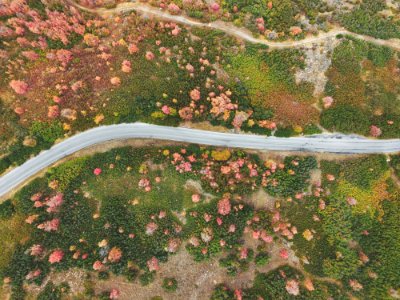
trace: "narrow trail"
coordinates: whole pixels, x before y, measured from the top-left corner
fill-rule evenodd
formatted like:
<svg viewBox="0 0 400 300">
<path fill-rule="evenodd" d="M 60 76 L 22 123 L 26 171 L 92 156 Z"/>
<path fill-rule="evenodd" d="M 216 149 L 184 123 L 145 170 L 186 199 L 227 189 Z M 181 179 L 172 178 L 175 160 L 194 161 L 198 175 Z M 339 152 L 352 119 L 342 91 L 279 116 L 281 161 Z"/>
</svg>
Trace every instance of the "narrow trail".
<svg viewBox="0 0 400 300">
<path fill-rule="evenodd" d="M 393 39 L 391 40 L 386 40 L 378 39 L 368 36 L 357 34 L 349 31 L 343 28 L 335 28 L 327 32 L 323 32 L 317 35 L 311 35 L 302 40 L 293 41 L 293 40 L 278 42 L 268 41 L 264 39 L 255 38 L 249 30 L 237 27 L 230 23 L 221 21 L 217 21 L 208 23 L 203 23 L 182 15 L 173 15 L 158 8 L 147 5 L 143 3 L 135 2 L 127 2 L 118 4 L 115 8 L 109 9 L 102 8 L 96 9 L 92 9 L 84 7 L 70 0 L 69 3 L 84 11 L 97 14 L 103 17 L 107 17 L 116 14 L 133 11 L 140 13 L 144 17 L 157 17 L 161 19 L 191 26 L 220 30 L 228 34 L 252 43 L 266 45 L 272 49 L 282 49 L 287 48 L 300 47 L 323 41 L 327 39 L 332 38 L 340 34 L 346 35 L 350 35 L 359 39 L 379 45 L 388 47 L 398 51 L 400 51 L 400 40 Z"/>
</svg>

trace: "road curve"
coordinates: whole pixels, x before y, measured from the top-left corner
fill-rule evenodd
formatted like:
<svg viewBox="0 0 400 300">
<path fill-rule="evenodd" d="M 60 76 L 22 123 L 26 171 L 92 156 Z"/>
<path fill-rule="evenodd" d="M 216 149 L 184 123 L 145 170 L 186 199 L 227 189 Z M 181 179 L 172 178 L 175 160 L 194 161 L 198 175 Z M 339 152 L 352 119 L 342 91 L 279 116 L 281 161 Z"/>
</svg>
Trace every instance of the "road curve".
<svg viewBox="0 0 400 300">
<path fill-rule="evenodd" d="M 389 40 L 383 40 L 364 35 L 354 33 L 342 28 L 335 28 L 327 32 L 322 32 L 314 36 L 308 36 L 304 39 L 300 40 L 278 41 L 270 41 L 263 39 L 255 38 L 249 30 L 235 26 L 231 23 L 220 21 L 216 21 L 208 23 L 203 23 L 182 15 L 173 15 L 166 11 L 155 7 L 150 6 L 140 2 L 126 2 L 118 4 L 115 8 L 109 9 L 100 8 L 96 9 L 87 8 L 76 3 L 72 0 L 68 0 L 70 4 L 78 8 L 85 11 L 98 14 L 105 17 L 110 15 L 132 11 L 134 10 L 144 16 L 152 16 L 164 20 L 178 23 L 190 26 L 214 29 L 223 31 L 227 34 L 255 44 L 262 44 L 266 45 L 272 49 L 283 49 L 287 48 L 300 47 L 317 43 L 336 36 L 340 34 L 348 35 L 382 46 L 389 47 L 400 52 L 400 41 L 395 39 Z"/>
<path fill-rule="evenodd" d="M 97 127 L 75 135 L 64 140 L 12 170 L 0 178 L 0 197 L 6 194 L 32 176 L 61 159 L 87 147 L 112 140 L 116 140 L 137 138 L 166 140 L 224 147 L 280 151 L 325 152 L 332 153 L 353 154 L 391 153 L 400 152 L 400 139 L 386 140 L 375 140 L 350 136 L 341 136 L 337 138 L 330 136 L 318 136 L 283 138 L 267 137 L 257 135 L 224 133 L 178 127 L 161 126 L 142 123 L 130 123 Z"/>
</svg>

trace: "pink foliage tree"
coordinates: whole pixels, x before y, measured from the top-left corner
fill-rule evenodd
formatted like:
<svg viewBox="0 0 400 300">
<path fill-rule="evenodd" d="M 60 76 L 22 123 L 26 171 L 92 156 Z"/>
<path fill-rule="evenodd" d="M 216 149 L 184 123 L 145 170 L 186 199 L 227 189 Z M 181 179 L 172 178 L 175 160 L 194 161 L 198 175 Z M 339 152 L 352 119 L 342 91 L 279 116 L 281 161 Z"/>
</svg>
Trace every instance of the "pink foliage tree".
<svg viewBox="0 0 400 300">
<path fill-rule="evenodd" d="M 108 255 L 108 260 L 113 263 L 116 262 L 117 262 L 121 259 L 122 255 L 122 251 L 117 247 L 113 247 L 110 251 Z"/>
<path fill-rule="evenodd" d="M 60 262 L 63 258 L 64 256 L 64 252 L 62 250 L 58 249 L 56 250 L 54 250 L 50 255 L 48 261 L 52 264 Z"/>
<path fill-rule="evenodd" d="M 218 202 L 218 213 L 222 215 L 228 215 L 230 213 L 231 209 L 231 204 L 229 198 L 226 197 L 222 199 Z"/>
<path fill-rule="evenodd" d="M 157 260 L 157 258 L 153 256 L 150 260 L 147 261 L 147 266 L 150 272 L 159 270 L 158 258 Z"/>
<path fill-rule="evenodd" d="M 23 81 L 19 80 L 11 80 L 11 83 L 10 81 L 9 85 L 15 92 L 16 93 L 21 95 L 25 94 L 28 90 L 28 84 Z"/>
<path fill-rule="evenodd" d="M 72 52 L 68 50 L 62 49 L 58 50 L 57 49 L 56 56 L 57 60 L 65 67 L 71 61 L 73 57 Z"/>
<path fill-rule="evenodd" d="M 381 136 L 382 132 L 382 131 L 378 126 L 372 125 L 370 128 L 370 135 L 373 137 L 377 137 Z"/>
</svg>

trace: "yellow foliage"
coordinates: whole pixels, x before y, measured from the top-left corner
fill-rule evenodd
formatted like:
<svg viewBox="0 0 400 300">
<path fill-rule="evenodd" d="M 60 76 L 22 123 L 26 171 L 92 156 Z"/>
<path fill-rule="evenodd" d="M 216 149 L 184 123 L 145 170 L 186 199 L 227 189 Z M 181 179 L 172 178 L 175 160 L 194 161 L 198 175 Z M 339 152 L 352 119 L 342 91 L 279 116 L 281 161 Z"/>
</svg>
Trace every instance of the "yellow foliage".
<svg viewBox="0 0 400 300">
<path fill-rule="evenodd" d="M 104 120 L 104 116 L 103 114 L 99 114 L 95 116 L 94 121 L 96 125 L 97 123 L 97 125 Z"/>
<path fill-rule="evenodd" d="M 173 116 L 177 115 L 177 110 L 174 108 L 170 107 L 170 115 Z"/>
<path fill-rule="evenodd" d="M 217 161 L 224 161 L 228 160 L 231 156 L 231 154 L 229 150 L 227 149 L 219 151 L 213 150 L 211 153 L 212 158 L 216 160 Z"/>
<path fill-rule="evenodd" d="M 165 118 L 165 114 L 163 112 L 159 111 L 156 111 L 152 113 L 151 116 L 152 118 L 157 119 L 163 119 Z"/>
<path fill-rule="evenodd" d="M 302 133 L 303 132 L 303 128 L 301 126 L 297 125 L 294 126 L 294 131 L 297 133 Z"/>
<path fill-rule="evenodd" d="M 389 199 L 389 194 L 387 190 L 387 185 L 386 181 L 390 176 L 390 172 L 386 172 L 381 178 L 379 178 L 372 184 L 370 189 L 362 189 L 353 185 L 349 182 L 344 180 L 339 180 L 338 190 L 339 194 L 344 195 L 347 197 L 352 197 L 357 200 L 357 204 L 353 206 L 354 212 L 359 213 L 370 213 L 372 216 L 377 210 L 378 214 L 378 220 L 383 216 L 384 212 L 381 206 L 381 202 L 386 199 Z"/>
<path fill-rule="evenodd" d="M 66 123 L 63 123 L 63 130 L 65 131 L 67 131 L 71 130 L 71 125 Z"/>
</svg>

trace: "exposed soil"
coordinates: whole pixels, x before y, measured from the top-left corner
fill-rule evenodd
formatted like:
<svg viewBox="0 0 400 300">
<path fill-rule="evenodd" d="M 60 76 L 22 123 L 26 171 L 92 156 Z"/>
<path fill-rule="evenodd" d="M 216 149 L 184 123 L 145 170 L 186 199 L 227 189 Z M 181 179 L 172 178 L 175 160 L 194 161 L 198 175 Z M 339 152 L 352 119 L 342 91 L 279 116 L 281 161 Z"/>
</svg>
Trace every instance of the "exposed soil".
<svg viewBox="0 0 400 300">
<path fill-rule="evenodd" d="M 185 188 L 194 192 L 194 193 L 198 193 L 202 195 L 206 198 L 206 202 L 207 201 L 212 199 L 216 197 L 215 196 L 211 194 L 204 191 L 199 181 L 195 181 L 191 179 L 190 179 L 186 181 Z"/>
<path fill-rule="evenodd" d="M 272 211 L 275 207 L 276 198 L 266 193 L 266 192 L 264 188 L 260 188 L 255 192 L 245 199 L 248 203 L 252 205 L 256 209 L 266 209 Z"/>
<path fill-rule="evenodd" d="M 183 247 L 174 255 L 170 256 L 168 262 L 160 265 L 160 269 L 157 273 L 153 282 L 147 286 L 142 287 L 138 280 L 132 283 L 127 281 L 124 277 L 118 276 L 112 276 L 107 280 L 95 280 L 93 284 L 96 294 L 116 288 L 120 291 L 120 300 L 131 300 L 134 294 L 134 299 L 149 300 L 155 296 L 160 296 L 165 300 L 188 300 L 198 300 L 209 299 L 216 284 L 224 283 L 233 288 L 244 288 L 249 287 L 257 271 L 266 273 L 286 264 L 299 268 L 298 259 L 291 250 L 289 258 L 286 262 L 279 257 L 279 250 L 284 246 L 274 242 L 274 244 L 266 248 L 271 255 L 271 259 L 269 263 L 262 267 L 256 267 L 252 261 L 247 271 L 238 273 L 235 277 L 228 276 L 225 269 L 219 266 L 219 257 L 203 262 L 196 262 Z M 71 288 L 71 294 L 76 295 L 81 294 L 85 291 L 86 271 L 74 268 L 64 272 L 56 273 L 52 273 L 44 282 L 40 287 L 32 285 L 25 286 L 31 296 L 37 295 L 44 287 L 49 280 L 56 284 L 67 281 Z M 167 277 L 171 277 L 176 279 L 178 283 L 178 288 L 176 292 L 170 293 L 163 290 L 162 285 L 162 280 Z M 250 234 L 244 234 L 244 246 L 255 250 L 260 243 L 260 241 L 253 239 Z M 96 279 L 96 274 L 93 273 L 92 279 Z"/>
<path fill-rule="evenodd" d="M 227 127 L 219 126 L 214 126 L 209 123 L 210 122 L 205 121 L 203 122 L 198 122 L 194 123 L 190 122 L 186 122 L 181 124 L 181 127 L 191 128 L 196 129 L 213 131 L 218 132 L 230 132 L 232 131 L 226 128 Z"/>
</svg>

